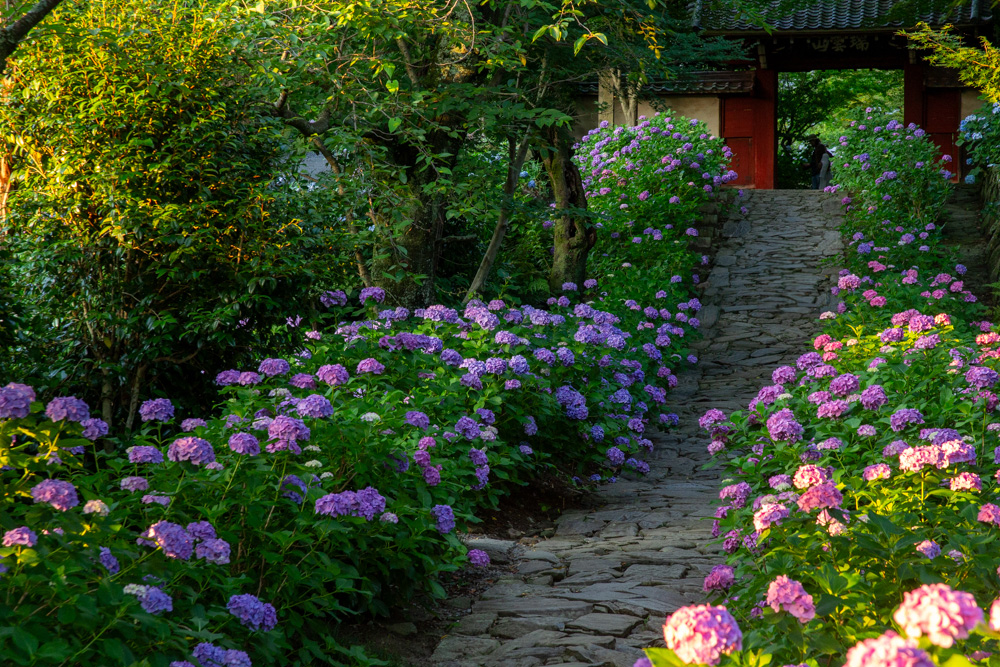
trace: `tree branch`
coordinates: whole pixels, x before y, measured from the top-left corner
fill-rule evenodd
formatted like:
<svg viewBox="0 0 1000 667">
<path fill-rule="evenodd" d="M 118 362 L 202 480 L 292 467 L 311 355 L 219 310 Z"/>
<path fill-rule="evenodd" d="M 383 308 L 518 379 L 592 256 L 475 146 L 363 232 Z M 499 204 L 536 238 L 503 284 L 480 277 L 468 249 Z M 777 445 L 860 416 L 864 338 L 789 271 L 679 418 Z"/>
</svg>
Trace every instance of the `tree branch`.
<svg viewBox="0 0 1000 667">
<path fill-rule="evenodd" d="M 0 75 L 4 72 L 7 60 L 31 30 L 47 16 L 63 0 L 38 0 L 38 2 L 19 19 L 9 26 L 0 30 Z"/>
<path fill-rule="evenodd" d="M 324 107 L 319 116 L 315 121 L 309 121 L 294 113 L 288 105 L 288 91 L 283 91 L 278 100 L 274 105 L 275 112 L 284 119 L 286 124 L 297 129 L 306 137 L 322 134 L 330 128 L 330 118 L 331 112 L 329 107 Z"/>
</svg>

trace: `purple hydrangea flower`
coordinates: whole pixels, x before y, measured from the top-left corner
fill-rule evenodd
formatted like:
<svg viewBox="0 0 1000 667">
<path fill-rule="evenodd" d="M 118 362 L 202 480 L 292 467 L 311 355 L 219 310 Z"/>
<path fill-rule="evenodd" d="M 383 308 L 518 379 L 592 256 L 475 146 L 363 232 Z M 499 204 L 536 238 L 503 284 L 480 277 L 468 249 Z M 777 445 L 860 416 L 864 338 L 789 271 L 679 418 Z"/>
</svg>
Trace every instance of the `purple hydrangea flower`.
<svg viewBox="0 0 1000 667">
<path fill-rule="evenodd" d="M 449 505 L 438 504 L 433 507 L 431 513 L 436 517 L 436 526 L 438 531 L 443 534 L 448 534 L 456 527 L 453 510 Z"/>
<path fill-rule="evenodd" d="M 112 553 L 107 547 L 100 547 L 98 560 L 103 567 L 107 570 L 109 574 L 115 574 L 121 569 L 118 561 Z"/>
<path fill-rule="evenodd" d="M 430 419 L 426 414 L 420 411 L 407 411 L 405 414 L 404 421 L 408 424 L 415 427 L 425 429 L 430 426 Z"/>
<path fill-rule="evenodd" d="M 369 298 L 373 299 L 376 303 L 383 303 L 386 295 L 384 289 L 377 287 L 366 287 L 361 290 L 359 297 L 360 302 L 363 306 Z"/>
<path fill-rule="evenodd" d="M 268 377 L 272 377 L 287 374 L 290 370 L 290 364 L 286 360 L 278 358 L 267 358 L 259 363 L 258 372 Z"/>
<path fill-rule="evenodd" d="M 467 555 L 471 564 L 476 567 L 487 567 L 490 563 L 489 555 L 485 551 L 477 549 L 470 549 L 467 553 Z"/>
<path fill-rule="evenodd" d="M 263 602 L 252 594 L 232 595 L 227 604 L 227 610 L 245 626 L 255 631 L 262 630 L 266 632 L 275 628 L 277 624 L 276 610 L 273 605 Z"/>
<path fill-rule="evenodd" d="M 172 462 L 189 461 L 195 465 L 203 465 L 216 461 L 214 450 L 209 442 L 201 438 L 189 436 L 180 438 L 172 442 L 168 449 L 167 458 Z"/>
<path fill-rule="evenodd" d="M 16 383 L 11 383 L 0 389 L 0 419 L 17 418 L 22 418 L 27 417 L 30 412 L 30 404 L 36 400 L 36 396 L 34 390 L 29 386 Z"/>
<path fill-rule="evenodd" d="M 37 534 L 25 526 L 5 531 L 2 540 L 2 546 L 9 547 L 17 546 L 32 547 L 37 543 Z"/>
<path fill-rule="evenodd" d="M 153 586 L 131 584 L 124 587 L 124 592 L 130 594 L 135 595 L 139 601 L 141 606 L 146 612 L 156 615 L 165 611 L 172 611 L 172 598 L 160 588 Z"/>
<path fill-rule="evenodd" d="M 316 374 L 320 381 L 332 386 L 336 386 L 348 382 L 349 378 L 349 374 L 346 368 L 338 363 L 333 365 L 323 365 L 318 369 Z"/>
<path fill-rule="evenodd" d="M 216 538 L 211 538 L 199 542 L 195 548 L 195 554 L 198 559 L 203 559 L 210 563 L 217 564 L 230 564 L 231 546 L 224 540 Z"/>
<path fill-rule="evenodd" d="M 314 376 L 306 373 L 299 373 L 292 376 L 293 377 L 289 380 L 289 384 L 295 387 L 303 389 L 314 389 L 317 387 Z"/>
<path fill-rule="evenodd" d="M 108 434 L 109 428 L 106 422 L 98 418 L 85 419 L 80 422 L 83 429 L 82 436 L 87 439 L 93 441 Z"/>
<path fill-rule="evenodd" d="M 66 420 L 78 422 L 82 422 L 90 417 L 89 408 L 85 402 L 75 397 L 70 396 L 68 397 L 58 397 L 51 400 L 46 407 L 45 415 L 53 421 L 59 421 Z"/>
<path fill-rule="evenodd" d="M 261 377 L 258 373 L 251 371 L 241 372 L 238 382 L 239 386 L 250 386 L 258 384 L 261 382 Z"/>
<path fill-rule="evenodd" d="M 377 375 L 383 374 L 385 370 L 385 366 L 373 358 L 367 358 L 359 362 L 356 371 L 357 374 L 370 373 Z"/>
<path fill-rule="evenodd" d="M 120 488 L 131 492 L 140 491 L 146 491 L 149 487 L 149 483 L 145 478 L 136 476 L 128 476 L 121 480 L 120 484 Z"/>
<path fill-rule="evenodd" d="M 260 454 L 260 446 L 258 440 L 252 434 L 241 432 L 232 435 L 229 439 L 228 444 L 231 450 L 239 454 L 254 456 Z"/>
<path fill-rule="evenodd" d="M 80 504 L 76 489 L 71 483 L 52 479 L 47 479 L 34 486 L 31 490 L 31 494 L 35 503 L 46 503 L 61 511 L 66 511 Z"/>
<path fill-rule="evenodd" d="M 193 538 L 184 527 L 178 524 L 166 521 L 159 521 L 151 526 L 144 537 L 153 539 L 167 557 L 183 560 L 189 560 L 193 552 Z"/>
<path fill-rule="evenodd" d="M 203 419 L 199 418 L 189 418 L 182 421 L 180 428 L 182 432 L 193 432 L 196 428 L 207 426 L 207 422 Z"/>
<path fill-rule="evenodd" d="M 127 450 L 129 461 L 132 463 L 155 463 L 153 464 L 163 463 L 164 459 L 162 452 L 155 447 L 140 445 L 132 447 Z"/>
<path fill-rule="evenodd" d="M 238 384 L 240 379 L 240 372 L 236 370 L 225 370 L 216 375 L 215 383 L 220 386 L 228 386 Z"/>
<path fill-rule="evenodd" d="M 331 403 L 326 397 L 316 394 L 311 394 L 300 401 L 296 407 L 298 414 L 303 417 L 318 418 L 323 418 L 332 416 L 334 411 Z"/>
<path fill-rule="evenodd" d="M 163 398 L 146 400 L 141 406 L 139 412 L 141 418 L 143 422 L 153 421 L 168 422 L 174 417 L 174 407 L 169 399 Z"/>
</svg>

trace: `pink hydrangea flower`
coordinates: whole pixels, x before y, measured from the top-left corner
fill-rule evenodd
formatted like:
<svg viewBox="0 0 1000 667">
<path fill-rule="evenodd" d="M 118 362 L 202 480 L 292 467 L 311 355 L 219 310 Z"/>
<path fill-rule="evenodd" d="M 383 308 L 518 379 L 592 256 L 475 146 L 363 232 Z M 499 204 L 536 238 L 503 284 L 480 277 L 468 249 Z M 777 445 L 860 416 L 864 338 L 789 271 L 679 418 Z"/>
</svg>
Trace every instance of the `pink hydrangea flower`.
<svg viewBox="0 0 1000 667">
<path fill-rule="evenodd" d="M 891 630 L 879 637 L 865 640 L 848 650 L 844 667 L 873 667 L 877 666 L 894 667 L 934 667 L 934 663 L 926 652 L 919 648 L 915 641 L 902 638 Z"/>
<path fill-rule="evenodd" d="M 912 472 L 918 472 L 926 466 L 932 466 L 938 468 L 943 468 L 947 466 L 947 461 L 943 454 L 940 447 L 933 445 L 921 447 L 910 447 L 906 449 L 899 454 L 899 462 L 901 470 Z"/>
<path fill-rule="evenodd" d="M 801 583 L 784 575 L 780 575 L 768 585 L 767 602 L 775 612 L 786 611 L 802 623 L 807 623 L 815 617 L 815 610 L 812 596 L 807 593 Z"/>
<path fill-rule="evenodd" d="M 772 525 L 778 525 L 781 521 L 789 516 L 789 511 L 783 504 L 770 504 L 763 507 L 753 515 L 753 521 L 755 530 L 762 531 L 769 529 Z"/>
<path fill-rule="evenodd" d="M 809 464 L 798 467 L 794 475 L 793 480 L 794 486 L 799 489 L 804 489 L 829 481 L 830 477 L 825 469 L 815 465 Z"/>
<path fill-rule="evenodd" d="M 986 503 L 980 507 L 977 519 L 979 521 L 996 525 L 1000 525 L 1000 507 L 991 503 Z"/>
<path fill-rule="evenodd" d="M 891 469 L 888 465 L 881 463 L 865 467 L 863 471 L 862 476 L 864 480 L 870 482 L 879 479 L 888 479 L 891 475 Z"/>
<path fill-rule="evenodd" d="M 734 568 L 728 565 L 717 565 L 712 568 L 710 573 L 705 579 L 703 585 L 703 589 L 706 593 L 715 590 L 725 590 L 731 587 L 735 581 Z"/>
<path fill-rule="evenodd" d="M 799 509 L 803 511 L 808 511 L 819 508 L 824 508 L 839 507 L 843 501 L 843 496 L 833 483 L 824 483 L 812 487 L 805 491 L 799 498 L 797 502 Z"/>
<path fill-rule="evenodd" d="M 724 606 L 695 605 L 680 608 L 668 618 L 663 628 L 665 643 L 684 663 L 706 665 L 717 665 L 722 655 L 731 653 L 742 649 L 742 634 L 735 620 Z"/>
<path fill-rule="evenodd" d="M 990 615 L 988 625 L 991 630 L 995 632 L 1000 632 L 1000 599 L 993 601 L 990 610 Z"/>
<path fill-rule="evenodd" d="M 952 491 L 971 491 L 978 492 L 982 490 L 982 483 L 980 478 L 977 474 L 969 472 L 962 472 L 950 480 L 950 487 Z"/>
<path fill-rule="evenodd" d="M 982 621 L 984 615 L 971 594 L 954 590 L 945 584 L 929 584 L 905 593 L 903 602 L 894 614 L 893 618 L 909 637 L 916 638 L 926 636 L 931 643 L 942 648 L 950 648 L 956 639 L 963 639 L 968 637 L 971 630 Z"/>
</svg>

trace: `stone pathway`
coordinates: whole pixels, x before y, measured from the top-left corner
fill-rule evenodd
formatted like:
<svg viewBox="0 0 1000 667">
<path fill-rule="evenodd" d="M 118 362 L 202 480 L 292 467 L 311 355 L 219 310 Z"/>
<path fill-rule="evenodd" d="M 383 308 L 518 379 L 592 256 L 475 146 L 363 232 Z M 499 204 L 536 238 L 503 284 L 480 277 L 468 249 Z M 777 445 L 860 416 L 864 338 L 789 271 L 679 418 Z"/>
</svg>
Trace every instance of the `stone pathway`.
<svg viewBox="0 0 1000 667">
<path fill-rule="evenodd" d="M 527 549 L 495 540 L 477 540 L 470 545 L 486 549 L 496 560 L 519 559 L 518 574 L 500 580 L 480 598 L 439 644 L 430 661 L 442 667 L 532 667 L 538 665 L 601 665 L 631 667 L 645 646 L 662 645 L 661 627 L 666 616 L 681 606 L 703 601 L 702 581 L 712 565 L 721 562 L 717 546 L 710 545 L 713 505 L 718 489 L 718 471 L 700 470 L 707 460 L 706 441 L 696 421 L 710 406 L 729 411 L 745 407 L 778 364 L 793 362 L 818 328 L 817 316 L 834 305 L 829 293 L 832 270 L 820 266 L 820 260 L 841 250 L 835 217 L 839 203 L 818 191 L 751 191 L 746 219 L 726 222 L 714 267 L 702 289 L 704 338 L 693 345 L 702 357 L 697 369 L 685 372 L 669 398 L 682 423 L 677 429 L 654 435 L 655 451 L 648 460 L 652 471 L 640 480 L 622 479 L 597 491 L 598 509 L 569 511 L 558 519 L 556 534 Z"/>
</svg>

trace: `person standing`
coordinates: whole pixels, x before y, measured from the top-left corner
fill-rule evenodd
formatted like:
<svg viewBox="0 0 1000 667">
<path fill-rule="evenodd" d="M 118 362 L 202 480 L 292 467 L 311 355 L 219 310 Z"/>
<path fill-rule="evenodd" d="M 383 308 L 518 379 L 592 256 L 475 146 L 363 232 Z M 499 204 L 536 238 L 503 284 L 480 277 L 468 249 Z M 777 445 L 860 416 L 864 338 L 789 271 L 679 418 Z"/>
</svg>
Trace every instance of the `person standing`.
<svg viewBox="0 0 1000 667">
<path fill-rule="evenodd" d="M 831 160 L 832 154 L 821 141 L 817 135 L 809 135 L 808 141 L 813 150 L 809 162 L 812 189 L 824 189 L 829 185 L 831 172 Z"/>
</svg>

